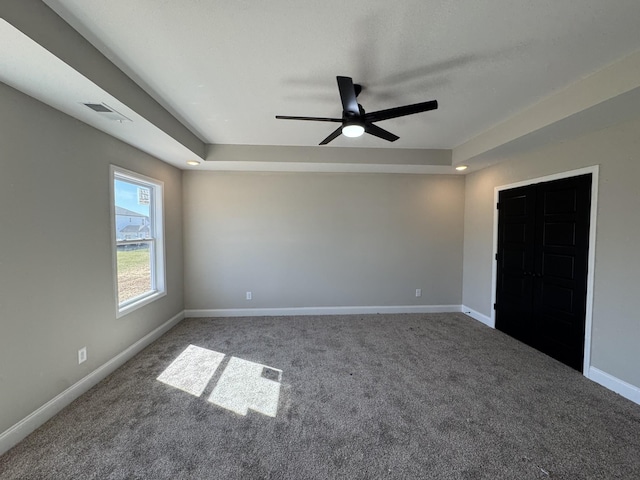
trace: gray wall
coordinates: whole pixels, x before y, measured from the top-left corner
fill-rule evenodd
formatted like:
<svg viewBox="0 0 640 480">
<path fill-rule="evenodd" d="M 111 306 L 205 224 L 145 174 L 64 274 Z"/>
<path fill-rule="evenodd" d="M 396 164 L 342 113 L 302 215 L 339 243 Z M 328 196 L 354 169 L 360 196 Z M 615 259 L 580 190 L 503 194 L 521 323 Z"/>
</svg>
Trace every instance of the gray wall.
<svg viewBox="0 0 640 480">
<path fill-rule="evenodd" d="M 440 305 L 461 304 L 464 178 L 459 176 L 372 174 L 266 174 L 199 172 L 185 172 L 183 179 L 185 239 L 185 308 L 192 309 L 352 306 Z M 245 301 L 245 291 L 253 291 L 253 300 Z M 422 288 L 423 298 L 415 298 L 415 288 Z"/>
<path fill-rule="evenodd" d="M 46 106 L 0 83 L 0 392 L 0 433 L 13 425 L 169 319 L 183 310 L 182 184 L 180 171 L 94 129 Z M 167 296 L 118 320 L 116 314 L 112 260 L 109 189 L 109 163 L 115 164 L 164 181 L 167 273 Z M 77 351 L 85 345 L 88 349 L 88 361 L 78 366 Z"/>
<path fill-rule="evenodd" d="M 640 386 L 640 320 L 635 303 L 639 292 L 640 255 L 637 248 L 640 243 L 640 120 L 625 123 L 566 142 L 516 156 L 507 162 L 470 174 L 466 177 L 463 304 L 490 317 L 491 311 L 491 288 L 493 237 L 494 187 L 574 169 L 599 164 L 599 190 L 596 238 L 596 253 L 592 342 L 592 366 L 636 386 Z"/>
</svg>

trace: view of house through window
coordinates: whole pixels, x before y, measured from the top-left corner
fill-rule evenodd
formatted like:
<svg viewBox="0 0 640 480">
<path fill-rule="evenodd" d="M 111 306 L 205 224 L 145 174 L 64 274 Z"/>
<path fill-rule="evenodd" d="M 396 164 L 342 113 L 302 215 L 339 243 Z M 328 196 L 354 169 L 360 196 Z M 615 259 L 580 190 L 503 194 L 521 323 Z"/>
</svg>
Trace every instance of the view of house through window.
<svg viewBox="0 0 640 480">
<path fill-rule="evenodd" d="M 144 177 L 128 172 L 113 169 L 114 223 L 118 304 L 120 311 L 128 307 L 164 291 L 164 275 L 162 247 L 161 211 L 162 185 Z"/>
</svg>

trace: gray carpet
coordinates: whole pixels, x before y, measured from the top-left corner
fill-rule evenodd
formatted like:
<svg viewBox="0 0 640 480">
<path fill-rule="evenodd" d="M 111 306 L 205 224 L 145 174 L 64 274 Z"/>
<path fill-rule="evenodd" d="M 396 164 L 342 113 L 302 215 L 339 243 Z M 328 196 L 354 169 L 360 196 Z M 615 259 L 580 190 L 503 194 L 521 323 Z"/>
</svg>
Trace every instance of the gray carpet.
<svg viewBox="0 0 640 480">
<path fill-rule="evenodd" d="M 314 317 L 187 319 L 0 458 L 0 479 L 182 479 L 387 479 L 640 479 L 640 407 L 584 378 L 579 373 L 461 314 L 415 314 Z M 263 371 L 261 383 L 272 387 L 282 371 L 276 417 L 250 410 L 246 416 L 208 401 L 216 385 L 233 384 L 229 366 L 231 357 L 272 367 Z M 226 355 L 199 397 L 156 380 L 190 344 Z"/>
</svg>

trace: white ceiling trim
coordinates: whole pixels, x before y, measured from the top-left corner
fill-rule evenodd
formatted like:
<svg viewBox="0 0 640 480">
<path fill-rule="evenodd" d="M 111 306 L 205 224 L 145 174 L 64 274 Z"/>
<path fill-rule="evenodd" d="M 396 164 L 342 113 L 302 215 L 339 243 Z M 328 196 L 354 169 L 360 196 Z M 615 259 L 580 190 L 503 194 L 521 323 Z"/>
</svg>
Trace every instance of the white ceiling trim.
<svg viewBox="0 0 640 480">
<path fill-rule="evenodd" d="M 535 105 L 511 117 L 478 136 L 454 148 L 452 161 L 454 165 L 469 163 L 476 157 L 489 153 L 494 149 L 561 121 L 602 103 L 640 87 L 640 50 L 630 55 L 546 98 Z M 540 145 L 544 144 L 544 139 L 539 137 Z"/>
<path fill-rule="evenodd" d="M 291 162 L 232 161 L 231 161 L 206 161 L 197 166 L 192 167 L 188 169 L 212 171 L 270 172 L 293 172 L 322 173 L 376 173 L 399 174 L 440 174 L 459 175 L 465 173 L 456 171 L 452 166 L 425 165 L 406 165 L 372 164 L 326 163 Z"/>
<path fill-rule="evenodd" d="M 26 80 L 33 86 L 38 85 L 37 97 L 18 84 L 7 83 L 21 91 L 60 110 L 58 106 L 63 100 L 56 97 L 60 93 L 63 98 L 74 95 L 71 87 L 64 88 L 64 78 L 71 70 L 75 72 L 76 86 L 83 80 L 86 88 L 98 88 L 144 118 L 149 125 L 161 131 L 177 144 L 171 157 L 180 149 L 189 149 L 188 158 L 198 157 L 203 158 L 205 149 L 204 143 L 175 118 L 146 92 L 45 4 L 39 1 L 21 1 L 17 2 L 0 2 L 0 18 L 13 28 L 3 28 L 7 42 L 21 42 L 18 47 L 32 53 L 37 51 L 36 46 L 41 50 L 37 55 L 43 58 L 48 55 L 48 62 L 53 69 L 44 71 L 34 58 L 18 50 L 9 49 L 6 44 L 0 47 L 0 60 L 4 63 L 2 70 L 14 68 L 28 72 L 31 79 Z M 137 143 L 147 145 L 142 150 L 154 149 L 152 144 L 158 140 L 157 136 L 146 137 L 139 135 Z M 117 131 L 111 133 L 108 129 L 100 129 L 118 138 Z M 158 157 L 172 164 L 166 155 Z M 84 100 L 78 96 L 77 103 Z"/>
<path fill-rule="evenodd" d="M 427 166 L 428 165 L 451 166 L 451 150 L 429 149 L 407 149 L 339 147 L 252 145 L 235 145 L 220 144 L 216 145 L 208 145 L 206 161 L 233 161 L 326 163 L 378 164 Z"/>
<path fill-rule="evenodd" d="M 187 159 L 198 158 L 193 152 L 77 71 L 0 17 L 0 57 L 2 61 L 0 72 L 0 81 L 58 110 L 170 164 L 183 168 Z M 85 106 L 84 103 L 105 103 L 132 121 L 122 123 L 111 120 Z"/>
</svg>

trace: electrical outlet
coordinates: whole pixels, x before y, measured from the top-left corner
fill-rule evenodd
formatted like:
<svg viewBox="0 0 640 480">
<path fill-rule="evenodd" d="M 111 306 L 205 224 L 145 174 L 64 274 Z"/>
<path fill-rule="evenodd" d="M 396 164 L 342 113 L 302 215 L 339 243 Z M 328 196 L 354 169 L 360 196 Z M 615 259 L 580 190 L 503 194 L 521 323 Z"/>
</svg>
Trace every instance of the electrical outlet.
<svg viewBox="0 0 640 480">
<path fill-rule="evenodd" d="M 79 351 L 78 349 L 78 363 L 80 364 L 84 363 L 87 359 L 87 349 L 86 347 L 82 347 Z"/>
<path fill-rule="evenodd" d="M 422 293 L 422 290 L 420 289 L 416 289 L 415 292 L 415 296 L 417 297 L 421 297 Z"/>
<path fill-rule="evenodd" d="M 251 291 L 247 291 L 246 294 L 246 300 L 252 300 L 252 293 Z"/>
</svg>

